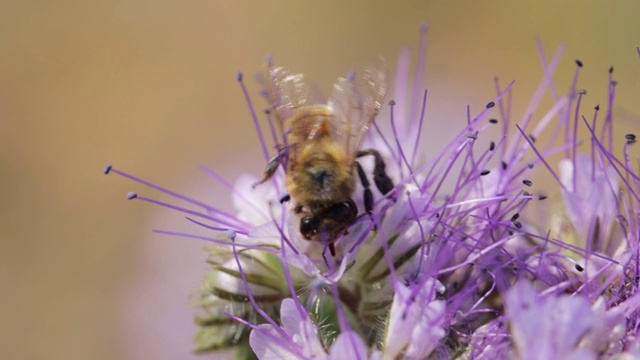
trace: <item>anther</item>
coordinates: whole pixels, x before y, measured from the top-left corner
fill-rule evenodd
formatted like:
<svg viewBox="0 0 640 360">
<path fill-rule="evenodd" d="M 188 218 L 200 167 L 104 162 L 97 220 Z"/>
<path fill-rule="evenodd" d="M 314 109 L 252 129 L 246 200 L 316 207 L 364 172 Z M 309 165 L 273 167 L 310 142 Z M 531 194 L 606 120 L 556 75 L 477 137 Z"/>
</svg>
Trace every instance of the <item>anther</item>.
<svg viewBox="0 0 640 360">
<path fill-rule="evenodd" d="M 583 64 L 580 60 L 576 59 L 575 62 L 578 67 L 583 67 Z"/>
<path fill-rule="evenodd" d="M 482 171 L 481 171 L 480 175 L 483 176 L 488 175 L 490 172 L 490 170 L 484 170 Z"/>
<path fill-rule="evenodd" d="M 108 164 L 104 169 L 103 171 L 105 175 L 109 174 L 112 168 L 112 165 L 110 164 Z"/>
<path fill-rule="evenodd" d="M 130 192 L 127 194 L 127 198 L 128 200 L 132 200 L 138 197 L 137 193 L 133 192 Z"/>
<path fill-rule="evenodd" d="M 489 151 L 493 151 L 495 148 L 495 142 L 493 141 L 491 141 L 489 147 Z"/>
<path fill-rule="evenodd" d="M 489 123 L 496 124 L 498 123 L 498 120 L 496 119 L 489 119 Z"/>
<path fill-rule="evenodd" d="M 235 230 L 229 229 L 225 231 L 225 234 L 227 238 L 233 241 L 236 237 L 237 236 L 237 232 Z"/>
<path fill-rule="evenodd" d="M 242 82 L 243 78 L 243 73 L 240 71 L 238 71 L 237 74 L 236 79 L 238 82 Z"/>
<path fill-rule="evenodd" d="M 495 106 L 495 103 L 493 102 L 489 102 L 486 106 L 487 109 L 489 109 Z"/>
<path fill-rule="evenodd" d="M 525 179 L 521 181 L 523 182 L 522 183 L 525 185 L 530 187 L 533 184 L 531 180 Z"/>
</svg>

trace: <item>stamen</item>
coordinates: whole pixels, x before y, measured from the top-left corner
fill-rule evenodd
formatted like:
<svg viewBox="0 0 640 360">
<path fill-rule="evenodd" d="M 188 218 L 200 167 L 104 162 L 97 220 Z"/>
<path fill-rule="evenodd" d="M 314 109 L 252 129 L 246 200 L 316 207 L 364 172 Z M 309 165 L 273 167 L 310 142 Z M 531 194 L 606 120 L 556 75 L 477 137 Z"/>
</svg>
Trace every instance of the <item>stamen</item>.
<svg viewBox="0 0 640 360">
<path fill-rule="evenodd" d="M 568 191 L 562 183 L 557 175 L 550 166 L 531 141 L 524 133 L 520 126 L 516 125 L 516 127 L 521 134 L 526 140 L 529 144 L 531 148 L 536 154 L 540 160 L 556 180 L 558 184 L 562 187 L 564 191 Z"/>
<path fill-rule="evenodd" d="M 424 92 L 420 114 L 420 119 L 418 124 L 418 128 L 416 136 L 416 139 L 413 148 L 413 152 L 411 158 L 411 165 L 415 167 L 415 159 L 417 154 L 417 150 L 419 146 L 419 142 L 421 137 L 422 132 L 422 128 L 424 121 L 424 116 L 426 108 L 427 102 L 427 91 L 425 88 Z"/>
<path fill-rule="evenodd" d="M 245 100 L 247 106 L 250 112 L 253 123 L 260 142 L 261 148 L 266 161 L 270 160 L 269 159 L 269 155 L 263 134 L 258 122 L 258 118 L 253 105 L 250 97 L 245 85 L 243 81 L 243 76 L 242 72 L 237 72 L 237 80 L 241 87 Z"/>
<path fill-rule="evenodd" d="M 230 221 L 236 224 L 234 226 L 245 227 L 249 225 L 240 220 L 235 216 L 227 212 L 221 210 L 197 200 L 183 195 L 160 186 L 137 177 L 121 171 L 115 168 L 110 163 L 105 169 L 105 174 L 114 173 L 134 181 L 163 193 L 203 208 L 209 212 L 210 212 L 228 220 L 229 221 L 219 218 L 213 221 L 226 222 Z"/>
</svg>

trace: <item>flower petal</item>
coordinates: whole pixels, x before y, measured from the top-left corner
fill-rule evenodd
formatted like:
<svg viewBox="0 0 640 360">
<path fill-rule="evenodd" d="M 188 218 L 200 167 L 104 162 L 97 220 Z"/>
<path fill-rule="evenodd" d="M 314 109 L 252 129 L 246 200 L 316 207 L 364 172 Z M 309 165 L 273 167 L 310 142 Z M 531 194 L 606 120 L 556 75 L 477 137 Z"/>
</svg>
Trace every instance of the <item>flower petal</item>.
<svg viewBox="0 0 640 360">
<path fill-rule="evenodd" d="M 589 156 L 578 154 L 575 165 L 570 159 L 563 159 L 560 163 L 559 169 L 561 182 L 565 189 L 562 194 L 567 214 L 580 240 L 586 243 L 590 232 L 595 230 L 599 231 L 594 236 L 601 242 L 606 241 L 615 222 L 618 211 L 616 196 L 619 188 L 618 176 L 612 168 L 605 169 L 593 163 Z M 604 251 L 599 247 L 595 247 L 594 251 Z M 595 226 L 597 220 L 599 226 Z M 593 179 L 591 172 L 593 168 Z"/>
<path fill-rule="evenodd" d="M 429 355 L 436 347 L 445 334 L 444 328 L 445 301 L 435 300 L 437 290 L 443 286 L 437 280 L 429 279 L 420 285 L 420 289 L 414 294 L 415 288 L 401 283 L 396 284 L 397 291 L 394 296 L 384 343 L 384 359 L 393 359 L 404 353 L 409 358 L 423 358 Z"/>
<path fill-rule="evenodd" d="M 524 359 L 579 358 L 588 359 L 596 357 L 591 351 L 578 348 L 578 343 L 591 329 L 596 323 L 589 304 L 584 298 L 565 295 L 545 298 L 541 297 L 527 281 L 520 281 L 509 290 L 506 296 L 506 314 L 510 321 L 510 327 L 517 353 Z"/>
<path fill-rule="evenodd" d="M 251 347 L 258 359 L 263 360 L 297 360 L 300 358 L 284 348 L 282 342 L 282 338 L 278 332 L 270 325 L 266 324 L 258 325 L 258 329 L 253 329 L 250 334 L 249 341 Z"/>
<path fill-rule="evenodd" d="M 364 360 L 368 359 L 368 350 L 364 342 L 356 332 L 352 331 L 346 331 L 339 335 L 331 348 L 330 357 L 331 360 L 351 359 L 356 360 Z"/>
</svg>

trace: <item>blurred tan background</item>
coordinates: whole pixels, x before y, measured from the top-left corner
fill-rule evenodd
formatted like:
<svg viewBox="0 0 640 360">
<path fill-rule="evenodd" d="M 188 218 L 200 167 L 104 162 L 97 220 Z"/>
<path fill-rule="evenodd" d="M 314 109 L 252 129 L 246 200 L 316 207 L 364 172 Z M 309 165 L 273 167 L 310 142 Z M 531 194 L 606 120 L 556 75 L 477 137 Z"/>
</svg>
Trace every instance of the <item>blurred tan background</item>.
<svg viewBox="0 0 640 360">
<path fill-rule="evenodd" d="M 194 330 L 188 296 L 204 272 L 202 242 L 151 234 L 150 228 L 189 229 L 181 214 L 124 199 L 128 190 L 162 198 L 153 191 L 113 175 L 105 177 L 101 170 L 108 162 L 144 178 L 231 209 L 227 193 L 196 169 L 201 165 L 212 166 L 232 181 L 243 171 L 258 173 L 264 164 L 241 92 L 235 80 L 236 70 L 244 70 L 251 94 L 258 95 L 252 79 L 266 53 L 273 53 L 277 62 L 309 75 L 325 92 L 336 78 L 382 54 L 393 64 L 400 48 L 407 43 L 416 49 L 419 23 L 430 22 L 427 81 L 430 92 L 426 131 L 440 134 L 448 121 L 464 121 L 466 103 L 477 110 L 493 97 L 493 75 L 499 75 L 503 84 L 515 78 L 514 112 L 520 115 L 542 74 L 535 47 L 535 36 L 542 38 L 549 57 L 561 41 L 569 45 L 557 77 L 562 91 L 573 73 L 575 57 L 585 62 L 581 86 L 590 90 L 584 104 L 589 109 L 599 102 L 605 103 L 607 68 L 614 63 L 618 82 L 616 114 L 621 115 L 620 134 L 639 125 L 640 62 L 634 48 L 640 44 L 640 1 L 411 1 L 393 2 L 370 1 L 289 2 L 189 1 L 1 1 L 0 7 L 0 359 L 189 359 Z M 444 145 L 447 136 L 431 135 L 433 148 Z"/>
</svg>

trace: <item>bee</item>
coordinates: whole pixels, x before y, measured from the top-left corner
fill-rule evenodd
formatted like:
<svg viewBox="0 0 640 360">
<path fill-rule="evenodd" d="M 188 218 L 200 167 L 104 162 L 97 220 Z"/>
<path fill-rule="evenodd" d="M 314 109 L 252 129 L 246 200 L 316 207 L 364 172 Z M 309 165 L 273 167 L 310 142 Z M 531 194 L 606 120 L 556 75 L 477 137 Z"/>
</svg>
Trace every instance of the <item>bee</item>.
<svg viewBox="0 0 640 360">
<path fill-rule="evenodd" d="M 358 209 L 352 197 L 356 187 L 356 175 L 364 188 L 364 209 L 369 215 L 373 212 L 374 200 L 367 175 L 357 160 L 364 156 L 374 156 L 373 180 L 376 186 L 384 196 L 395 187 L 386 172 L 384 159 L 376 149 L 360 150 L 361 146 L 369 129 L 380 110 L 387 86 L 386 70 L 372 67 L 365 70 L 362 84 L 358 84 L 353 74 L 346 78 L 339 78 L 335 84 L 329 101 L 325 104 L 312 102 L 309 88 L 305 85 L 303 74 L 291 74 L 281 67 L 274 67 L 269 60 L 265 63 L 261 81 L 264 95 L 268 103 L 268 112 L 272 115 L 282 132 L 284 143 L 275 156 L 268 161 L 262 179 L 255 183 L 254 187 L 269 180 L 281 165 L 285 168 L 287 194 L 281 201 L 294 200 L 294 211 L 300 219 L 299 232 L 304 239 L 327 243 L 332 255 L 335 255 L 334 241 L 358 218 Z"/>
</svg>

